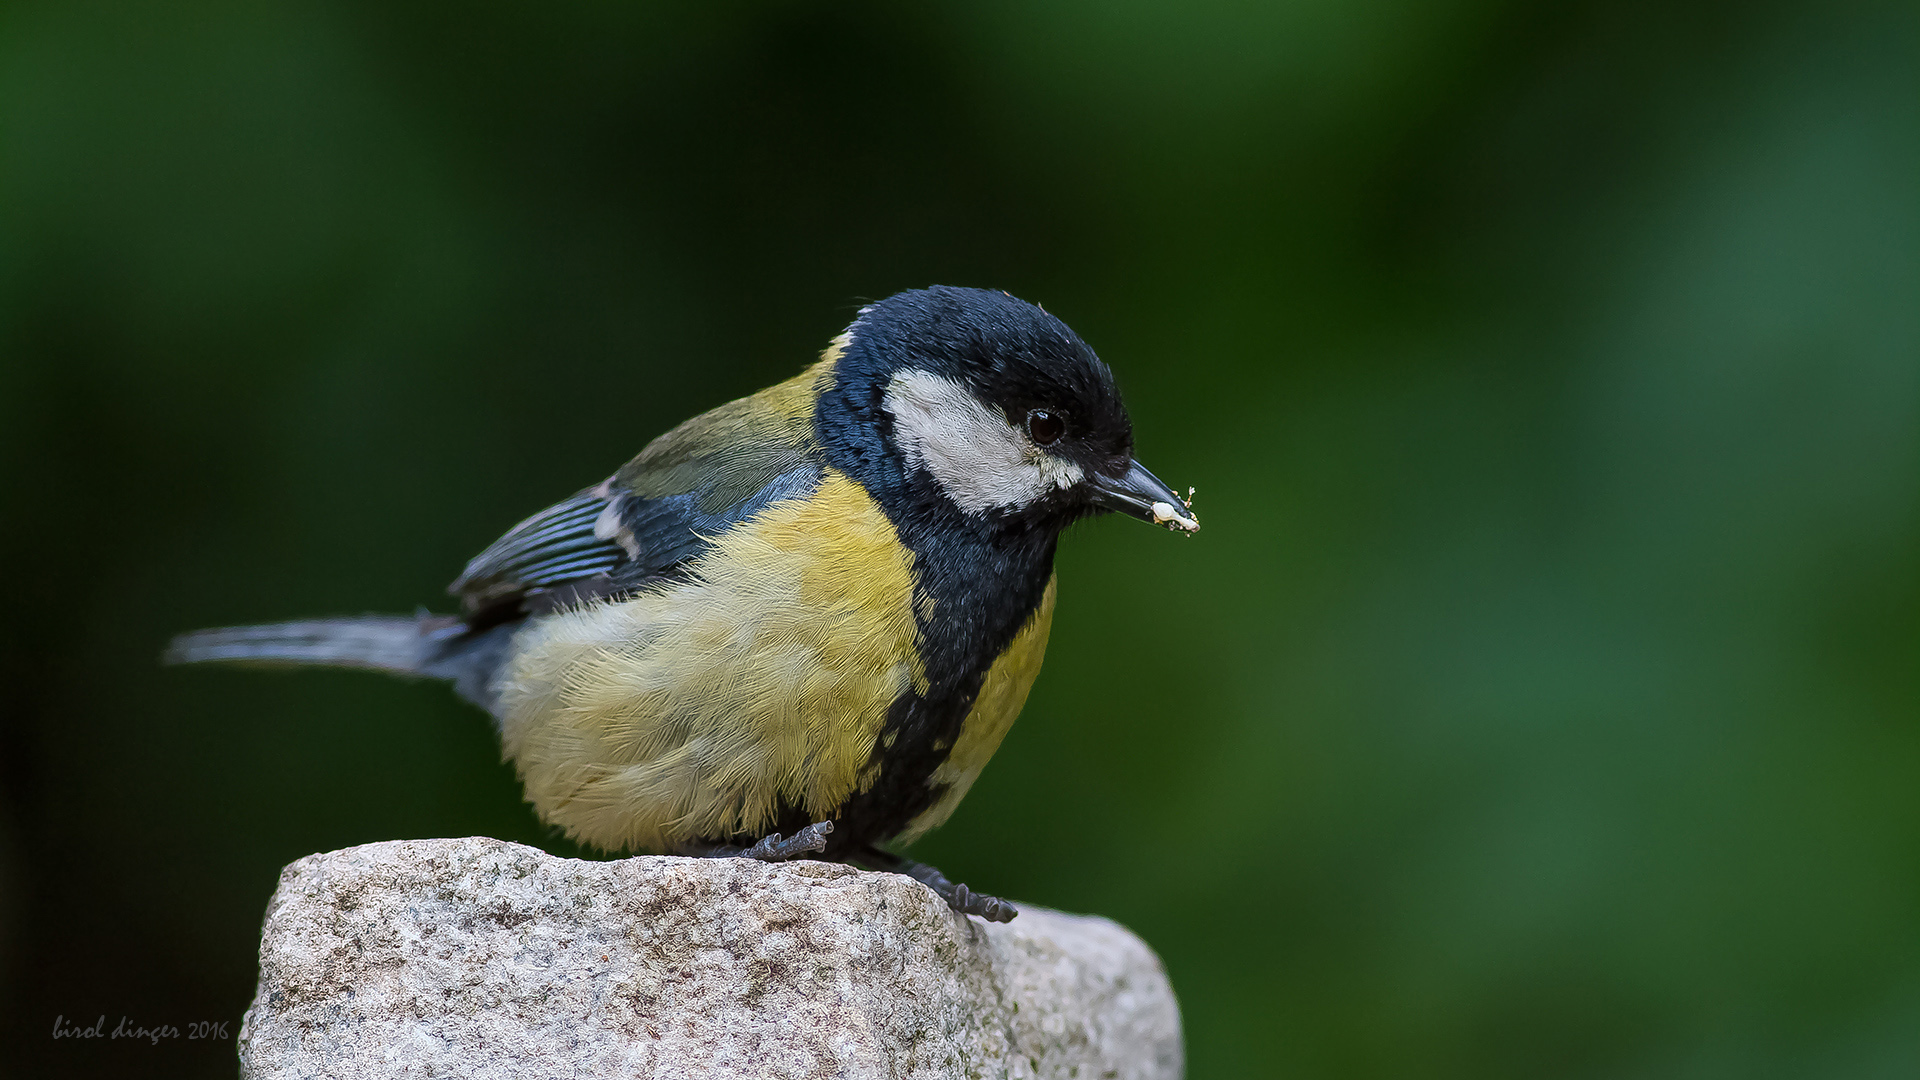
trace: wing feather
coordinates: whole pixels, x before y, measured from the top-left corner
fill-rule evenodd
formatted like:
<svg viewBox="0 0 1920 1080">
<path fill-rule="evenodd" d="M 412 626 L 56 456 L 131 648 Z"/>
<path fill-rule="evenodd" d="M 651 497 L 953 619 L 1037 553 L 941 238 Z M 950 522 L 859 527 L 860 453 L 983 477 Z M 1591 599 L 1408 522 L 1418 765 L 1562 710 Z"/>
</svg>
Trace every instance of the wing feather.
<svg viewBox="0 0 1920 1080">
<path fill-rule="evenodd" d="M 593 525 L 608 503 L 591 488 L 522 521 L 471 560 L 460 577 L 449 586 L 449 592 L 460 597 L 469 617 L 510 602 L 515 603 L 528 593 L 572 580 L 612 571 L 626 554 L 616 544 L 596 538 Z"/>
<path fill-rule="evenodd" d="M 708 547 L 713 537 L 777 501 L 806 495 L 821 481 L 822 465 L 812 433 L 811 414 L 814 387 L 822 366 L 759 394 L 720 406 L 657 439 L 612 477 L 520 522 L 470 561 L 448 592 L 460 598 L 468 622 L 477 625 L 505 621 L 551 605 L 634 591 L 673 572 Z"/>
</svg>

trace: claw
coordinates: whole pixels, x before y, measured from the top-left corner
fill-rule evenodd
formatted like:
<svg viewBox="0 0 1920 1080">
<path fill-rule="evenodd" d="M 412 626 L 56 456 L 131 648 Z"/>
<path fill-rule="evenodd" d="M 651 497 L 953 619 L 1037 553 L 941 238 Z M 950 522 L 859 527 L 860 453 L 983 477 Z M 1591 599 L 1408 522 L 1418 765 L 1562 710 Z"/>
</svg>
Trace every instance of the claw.
<svg viewBox="0 0 1920 1080">
<path fill-rule="evenodd" d="M 750 858 L 768 862 L 783 861 L 805 853 L 824 851 L 827 846 L 827 837 L 834 829 L 832 821 L 823 821 L 808 825 L 784 840 L 779 832 L 769 834 L 739 853 L 739 857 Z"/>
<path fill-rule="evenodd" d="M 964 884 L 955 884 L 935 867 L 905 859 L 893 853 L 868 845 L 856 850 L 852 856 L 855 860 L 874 869 L 898 873 L 911 878 L 926 886 L 958 913 L 976 916 L 992 922 L 1009 922 L 1018 915 L 1018 909 L 1010 903 L 999 898 L 973 892 Z"/>
<path fill-rule="evenodd" d="M 1004 923 L 1009 922 L 1018 914 L 1017 908 L 1008 902 L 989 895 L 974 893 L 964 883 L 955 886 L 952 894 L 948 899 L 951 908 L 957 912 L 978 916 L 988 921 Z"/>
</svg>

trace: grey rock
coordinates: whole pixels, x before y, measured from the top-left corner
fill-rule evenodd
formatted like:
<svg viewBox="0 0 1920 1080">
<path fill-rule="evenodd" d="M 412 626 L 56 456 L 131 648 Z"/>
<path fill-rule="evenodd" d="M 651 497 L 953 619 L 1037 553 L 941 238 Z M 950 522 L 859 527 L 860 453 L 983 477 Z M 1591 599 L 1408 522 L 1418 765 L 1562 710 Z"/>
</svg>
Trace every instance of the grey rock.
<svg viewBox="0 0 1920 1080">
<path fill-rule="evenodd" d="M 1172 1078 L 1184 1071 L 1178 1011 L 1164 969 L 1145 943 L 1111 921 L 1026 907 L 1011 924 L 990 924 L 953 913 L 926 888 L 906 878 L 809 860 L 773 866 L 745 860 L 639 857 L 605 863 L 566 859 L 485 837 L 378 843 L 304 858 L 287 867 L 265 917 L 258 992 L 239 1036 L 242 1076 L 260 1078 L 458 1077 L 981 1077 Z"/>
</svg>

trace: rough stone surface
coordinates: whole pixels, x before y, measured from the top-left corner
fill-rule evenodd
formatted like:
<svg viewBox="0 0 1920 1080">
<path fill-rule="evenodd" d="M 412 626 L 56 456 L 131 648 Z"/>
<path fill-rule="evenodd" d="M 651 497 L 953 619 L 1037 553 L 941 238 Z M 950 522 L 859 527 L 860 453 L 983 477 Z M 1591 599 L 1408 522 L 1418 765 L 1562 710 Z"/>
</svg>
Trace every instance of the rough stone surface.
<svg viewBox="0 0 1920 1080">
<path fill-rule="evenodd" d="M 1183 1064 L 1178 1011 L 1164 971 L 1151 949 L 1114 922 L 1025 907 L 1012 924 L 990 924 L 953 913 L 926 888 L 906 878 L 817 862 L 766 865 L 745 860 L 641 857 L 611 862 L 570 861 L 501 840 L 471 838 L 380 843 L 302 858 L 287 868 L 265 916 L 258 994 L 244 1021 L 239 1043 L 243 1077 L 328 1077 L 1009 1077 L 1154 1078 L 1181 1076 Z"/>
</svg>

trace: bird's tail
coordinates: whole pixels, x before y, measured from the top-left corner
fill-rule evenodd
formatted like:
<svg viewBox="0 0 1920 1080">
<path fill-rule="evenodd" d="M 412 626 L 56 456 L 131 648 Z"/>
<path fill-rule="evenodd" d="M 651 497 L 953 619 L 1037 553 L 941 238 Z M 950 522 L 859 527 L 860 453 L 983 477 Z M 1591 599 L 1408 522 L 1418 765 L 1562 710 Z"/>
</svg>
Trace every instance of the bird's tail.
<svg viewBox="0 0 1920 1080">
<path fill-rule="evenodd" d="M 450 620 L 416 617 L 370 615 L 208 629 L 182 634 L 172 640 L 162 657 L 165 664 L 217 663 L 277 666 L 315 665 L 368 669 L 407 675 L 438 675 L 430 669 L 443 652 L 448 630 L 464 629 L 444 625 Z"/>
<path fill-rule="evenodd" d="M 498 717 L 499 695 L 494 678 L 505 661 L 516 623 L 510 622 L 475 631 L 459 618 L 422 613 L 414 617 L 369 615 L 199 630 L 174 637 L 161 658 L 168 664 L 226 663 L 253 666 L 326 666 L 351 668 L 450 681 L 459 695 Z"/>
</svg>

